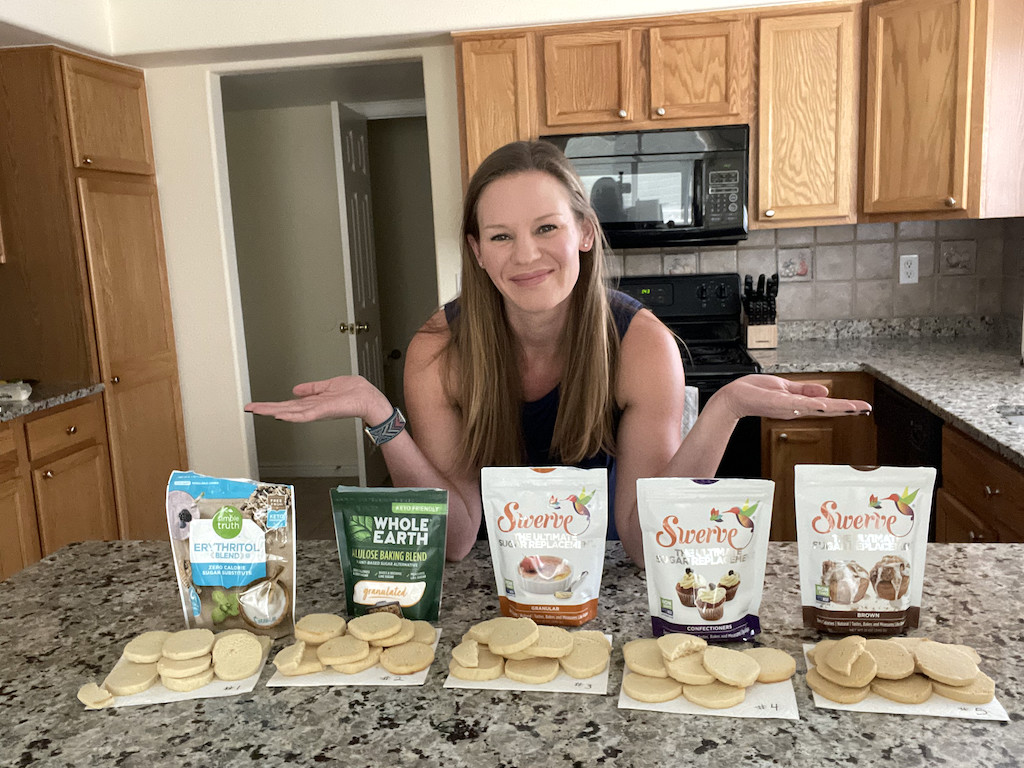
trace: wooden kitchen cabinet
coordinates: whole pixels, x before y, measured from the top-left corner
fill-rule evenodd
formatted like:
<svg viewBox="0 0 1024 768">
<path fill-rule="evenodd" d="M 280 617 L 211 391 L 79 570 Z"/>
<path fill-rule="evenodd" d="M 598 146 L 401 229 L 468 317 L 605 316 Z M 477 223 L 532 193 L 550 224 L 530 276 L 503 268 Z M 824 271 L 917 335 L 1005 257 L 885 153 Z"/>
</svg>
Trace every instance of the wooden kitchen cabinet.
<svg viewBox="0 0 1024 768">
<path fill-rule="evenodd" d="M 0 525 L 5 533 L 0 538 L 0 582 L 23 568 L 39 560 L 41 556 L 38 532 L 30 482 L 27 476 L 27 462 L 25 442 L 20 421 L 0 423 Z"/>
<path fill-rule="evenodd" d="M 761 449 L 762 475 L 776 483 L 772 517 L 772 540 L 791 541 L 796 539 L 794 469 L 797 464 L 835 464 L 872 465 L 876 463 L 876 432 L 873 415 L 858 415 L 847 418 L 803 418 L 792 420 L 761 419 Z M 852 372 L 825 374 L 787 374 L 783 377 L 796 381 L 820 383 L 828 387 L 830 396 L 874 402 L 874 378 L 867 374 Z"/>
<path fill-rule="evenodd" d="M 542 63 L 541 67 L 544 114 L 544 128 L 555 130 L 610 124 L 629 125 L 637 116 L 637 94 L 635 90 L 636 60 L 632 30 L 626 28 L 583 32 L 549 33 L 541 36 Z"/>
<path fill-rule="evenodd" d="M 983 540 L 1010 542 L 1024 542 L 1024 472 L 1000 457 L 994 452 L 954 428 L 944 425 L 942 435 L 942 463 L 943 493 L 947 507 L 937 511 L 936 535 L 939 541 L 973 541 L 969 534 L 973 532 Z"/>
<path fill-rule="evenodd" d="M 1002 217 L 1024 215 L 1024 150 L 1019 133 L 1024 100 L 1024 6 L 1017 0 L 889 0 L 869 7 L 865 96 L 864 212 L 881 215 L 872 220 L 891 220 L 911 214 L 918 218 Z"/>
<path fill-rule="evenodd" d="M 104 427 L 109 435 L 118 527 L 122 538 L 164 538 L 163 498 L 170 471 L 188 468 L 163 243 L 142 72 L 47 46 L 0 50 L 0 101 L 12 106 L 0 114 L 0 211 L 9 252 L 8 263 L 0 266 L 0 306 L 11 307 L 12 329 L 0 336 L 0 356 L 7 375 L 53 382 L 106 384 Z M 75 471 L 83 476 L 88 470 L 76 464 Z"/>
<path fill-rule="evenodd" d="M 535 135 L 536 113 L 532 86 L 533 74 L 532 37 L 525 34 L 503 38 L 457 40 L 455 45 L 459 104 L 463 180 L 464 186 L 482 160 L 495 149 L 513 141 L 527 140 Z"/>
<path fill-rule="evenodd" d="M 857 48 L 859 13 L 854 7 L 837 12 L 763 18 L 759 19 L 757 176 L 754 218 L 758 227 L 842 224 L 856 221 L 858 69 L 859 57 Z"/>
</svg>

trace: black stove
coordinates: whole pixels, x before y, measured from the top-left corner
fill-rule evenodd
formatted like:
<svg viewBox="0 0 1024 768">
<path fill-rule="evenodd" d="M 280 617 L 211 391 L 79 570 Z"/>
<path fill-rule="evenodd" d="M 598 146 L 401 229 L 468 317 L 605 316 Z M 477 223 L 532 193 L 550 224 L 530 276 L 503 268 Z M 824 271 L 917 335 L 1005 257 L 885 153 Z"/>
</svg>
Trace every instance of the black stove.
<svg viewBox="0 0 1024 768">
<path fill-rule="evenodd" d="M 761 367 L 748 353 L 742 341 L 741 279 L 736 273 L 694 275 L 670 275 L 646 277 L 621 277 L 618 289 L 642 302 L 677 336 L 686 382 L 698 388 L 700 407 L 722 386 L 744 375 L 761 372 Z M 740 421 L 723 458 L 718 475 L 728 477 L 760 477 L 760 419 L 746 418 Z"/>
</svg>

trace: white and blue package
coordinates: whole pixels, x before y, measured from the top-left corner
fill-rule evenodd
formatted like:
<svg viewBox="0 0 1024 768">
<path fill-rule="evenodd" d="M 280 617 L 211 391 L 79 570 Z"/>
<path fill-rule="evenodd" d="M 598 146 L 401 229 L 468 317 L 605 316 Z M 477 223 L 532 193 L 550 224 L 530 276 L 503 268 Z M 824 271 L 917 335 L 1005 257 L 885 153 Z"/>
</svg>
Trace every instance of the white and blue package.
<svg viewBox="0 0 1024 768">
<path fill-rule="evenodd" d="M 169 479 L 166 500 L 166 514 L 178 585 L 187 626 L 219 630 L 242 628 L 276 638 L 293 632 L 295 592 L 295 514 L 293 486 L 214 477 L 191 472 L 174 471 Z"/>
</svg>

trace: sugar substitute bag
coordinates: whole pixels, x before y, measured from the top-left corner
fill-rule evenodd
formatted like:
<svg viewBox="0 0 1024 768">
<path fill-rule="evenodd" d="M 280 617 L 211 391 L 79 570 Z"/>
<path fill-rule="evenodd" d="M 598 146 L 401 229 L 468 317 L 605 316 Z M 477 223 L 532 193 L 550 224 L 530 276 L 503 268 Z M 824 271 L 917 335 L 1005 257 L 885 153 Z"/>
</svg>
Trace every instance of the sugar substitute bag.
<svg viewBox="0 0 1024 768">
<path fill-rule="evenodd" d="M 293 633 L 294 618 L 296 550 L 294 493 L 293 486 L 207 476 L 192 472 L 173 471 L 169 479 L 166 498 L 166 514 L 179 590 L 187 626 L 218 630 L 241 628 L 279 638 Z"/>
<path fill-rule="evenodd" d="M 604 468 L 584 469 L 569 467 L 485 467 L 480 471 L 483 508 L 501 610 L 504 616 L 527 617 L 540 624 L 578 626 L 596 617 L 604 561 L 608 514 L 607 472 Z"/>
<path fill-rule="evenodd" d="M 387 611 L 412 620 L 437 621 L 441 602 L 447 529 L 448 491 L 441 489 L 419 488 L 370 488 L 339 486 L 331 490 L 332 507 L 349 616 L 359 616 L 367 613 Z"/>
<path fill-rule="evenodd" d="M 919 625 L 922 589 L 931 504 L 936 472 L 934 468 L 879 467 L 863 470 L 849 466 L 801 465 L 795 466 L 795 503 L 803 624 L 825 632 L 844 634 L 897 634 Z"/>
<path fill-rule="evenodd" d="M 715 642 L 749 640 L 761 632 L 759 612 L 762 597 L 775 483 L 769 480 L 733 479 L 644 478 L 637 480 L 638 511 L 643 543 L 650 614 L 654 637 L 673 632 L 690 634 Z"/>
</svg>

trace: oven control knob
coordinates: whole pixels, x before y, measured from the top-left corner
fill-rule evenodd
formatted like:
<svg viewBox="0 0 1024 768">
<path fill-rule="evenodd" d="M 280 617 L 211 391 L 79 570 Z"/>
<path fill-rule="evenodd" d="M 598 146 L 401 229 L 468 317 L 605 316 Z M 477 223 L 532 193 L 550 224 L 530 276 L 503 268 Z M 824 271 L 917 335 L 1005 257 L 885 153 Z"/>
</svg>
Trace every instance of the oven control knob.
<svg viewBox="0 0 1024 768">
<path fill-rule="evenodd" d="M 698 287 L 698 298 L 702 300 L 702 301 L 706 301 L 708 297 L 708 290 L 706 284 L 703 284 Z"/>
<path fill-rule="evenodd" d="M 717 293 L 718 297 L 723 299 L 727 298 L 728 288 L 724 283 L 718 285 L 717 289 Z"/>
</svg>

